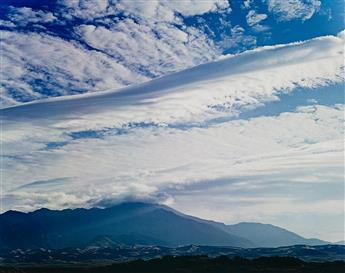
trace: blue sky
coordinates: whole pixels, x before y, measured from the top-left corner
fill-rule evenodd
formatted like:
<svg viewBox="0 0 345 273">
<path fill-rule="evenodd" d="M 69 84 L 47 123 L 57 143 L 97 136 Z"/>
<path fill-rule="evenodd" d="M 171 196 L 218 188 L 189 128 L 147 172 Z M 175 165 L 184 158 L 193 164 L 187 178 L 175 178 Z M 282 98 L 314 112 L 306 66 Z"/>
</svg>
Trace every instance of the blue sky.
<svg viewBox="0 0 345 273">
<path fill-rule="evenodd" d="M 5 1 L 1 3 L 2 75 L 2 108 L 3 134 L 2 169 L 3 185 L 2 210 L 15 209 L 27 211 L 40 208 L 88 207 L 136 199 L 161 202 L 187 213 L 228 223 L 252 221 L 276 224 L 306 236 L 335 241 L 342 239 L 344 227 L 343 140 L 344 107 L 343 22 L 343 1 L 294 0 L 240 1 L 211 0 L 207 1 L 62 1 L 53 1 Z"/>
<path fill-rule="evenodd" d="M 89 1 L 25 1 L 7 0 L 0 3 L 0 28 L 3 33 L 2 54 L 6 69 L 2 69 L 3 105 L 9 105 L 49 97 L 112 89 L 144 81 L 213 60 L 226 53 L 236 53 L 259 46 L 286 43 L 303 40 L 325 35 L 335 35 L 343 29 L 344 3 L 340 0 L 332 0 L 247 1 L 237 0 L 201 1 L 165 1 L 116 1 L 100 0 L 95 2 Z"/>
</svg>

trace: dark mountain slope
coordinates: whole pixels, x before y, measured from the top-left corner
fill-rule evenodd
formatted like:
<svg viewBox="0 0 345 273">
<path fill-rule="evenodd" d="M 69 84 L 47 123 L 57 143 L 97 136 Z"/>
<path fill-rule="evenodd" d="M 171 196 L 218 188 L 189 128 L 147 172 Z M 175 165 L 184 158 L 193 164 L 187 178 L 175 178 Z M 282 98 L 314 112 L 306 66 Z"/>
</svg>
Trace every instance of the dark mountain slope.
<svg viewBox="0 0 345 273">
<path fill-rule="evenodd" d="M 206 223 L 211 225 L 217 228 L 227 232 L 232 235 L 239 236 L 237 237 L 245 238 L 251 242 L 257 247 L 279 247 L 283 246 L 304 245 L 323 245 L 330 244 L 330 242 L 325 241 L 313 238 L 305 238 L 295 233 L 280 227 L 269 224 L 256 223 L 252 222 L 242 222 L 237 224 L 231 225 L 226 225 L 226 224 L 214 221 L 202 219 L 192 216 L 186 215 L 167 207 L 166 209 L 169 209 L 177 214 L 202 223 Z"/>
<path fill-rule="evenodd" d="M 0 215 L 0 245 L 4 248 L 44 248 L 84 247 L 93 243 L 98 246 L 107 245 L 132 245 L 136 244 L 147 245 L 176 246 L 192 244 L 220 246 L 251 247 L 274 247 L 296 245 L 300 244 L 307 245 L 320 245 L 328 243 L 317 239 L 307 239 L 285 229 L 271 225 L 256 223 L 241 223 L 233 225 L 226 225 L 222 223 L 206 220 L 183 214 L 163 205 L 135 202 L 120 204 L 109 208 L 103 209 L 94 208 L 90 209 L 70 209 L 58 211 L 42 209 L 29 213 L 10 211 Z"/>
<path fill-rule="evenodd" d="M 56 248 L 85 246 L 100 236 L 107 236 L 119 244 L 123 243 L 155 245 L 159 242 L 169 246 L 174 246 L 190 244 L 249 247 L 254 246 L 248 240 L 235 236 L 207 223 L 199 222 L 177 214 L 163 206 L 144 203 L 125 203 L 106 209 L 82 209 L 55 211 L 42 209 L 29 213 L 23 213 L 10 211 L 0 215 L 0 242 L 3 247 L 12 248 L 36 248 L 43 247 Z"/>
</svg>

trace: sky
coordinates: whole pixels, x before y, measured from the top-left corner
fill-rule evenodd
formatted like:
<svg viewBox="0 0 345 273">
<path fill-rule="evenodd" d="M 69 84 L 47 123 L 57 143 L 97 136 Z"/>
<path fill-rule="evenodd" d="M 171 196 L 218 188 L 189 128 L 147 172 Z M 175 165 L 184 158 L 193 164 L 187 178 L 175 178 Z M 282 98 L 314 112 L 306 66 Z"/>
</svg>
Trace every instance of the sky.
<svg viewBox="0 0 345 273">
<path fill-rule="evenodd" d="M 98 206 L 103 207 L 125 201 L 140 200 L 166 204 L 185 213 L 230 224 L 245 221 L 275 224 L 305 236 L 334 241 L 343 240 L 344 232 L 344 51 L 343 1 L 293 0 L 233 1 L 219 0 L 197 1 L 61 1 L 17 1 L 4 1 L 0 6 L 2 61 L 1 77 L 2 165 L 2 189 L 1 210 L 31 211 L 43 207 L 54 209 Z"/>
</svg>

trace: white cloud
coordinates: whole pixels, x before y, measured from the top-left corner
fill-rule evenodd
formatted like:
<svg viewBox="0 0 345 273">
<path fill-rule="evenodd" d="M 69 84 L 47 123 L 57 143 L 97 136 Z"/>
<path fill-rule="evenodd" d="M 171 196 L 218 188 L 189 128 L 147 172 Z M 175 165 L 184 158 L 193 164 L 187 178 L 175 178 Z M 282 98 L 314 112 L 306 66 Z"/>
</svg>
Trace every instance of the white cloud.
<svg viewBox="0 0 345 273">
<path fill-rule="evenodd" d="M 175 12 L 186 16 L 190 16 L 209 12 L 224 11 L 229 11 L 230 6 L 228 0 L 208 0 L 204 1 L 188 0 L 181 1 L 177 0 L 170 1 L 164 0 L 136 1 L 128 0 L 111 1 L 103 0 L 99 1 L 85 0 L 81 0 L 69 1 L 63 0 L 58 2 L 61 6 L 66 18 L 72 17 L 76 17 L 84 19 L 91 19 L 113 14 L 117 11 L 123 12 L 127 15 L 133 15 L 141 19 L 166 22 L 176 22 Z"/>
<path fill-rule="evenodd" d="M 0 23 L 0 25 L 4 27 L 12 28 L 16 26 L 16 24 L 8 20 L 2 20 L 1 18 Z"/>
<path fill-rule="evenodd" d="M 7 17 L 17 26 L 24 26 L 29 23 L 37 23 L 37 27 L 44 23 L 51 22 L 59 18 L 57 24 L 62 25 L 67 24 L 75 18 L 80 19 L 82 23 L 74 26 L 73 31 L 67 34 L 73 37 L 69 40 L 56 37 L 51 32 L 47 33 L 3 32 L 3 61 L 6 68 L 2 70 L 3 86 L 4 91 L 2 95 L 3 107 L 22 102 L 35 100 L 48 97 L 112 89 L 140 82 L 203 63 L 213 59 L 220 54 L 220 49 L 202 31 L 192 27 L 182 27 L 178 13 L 186 16 L 217 11 L 224 11 L 229 9 L 228 2 L 224 0 L 204 1 L 202 3 L 194 1 L 123 1 L 95 1 L 82 0 L 78 1 L 58 1 L 54 13 L 28 8 L 13 8 Z M 128 17 L 120 21 L 106 16 L 115 16 L 122 12 L 126 13 Z"/>
<path fill-rule="evenodd" d="M 2 106 L 10 104 L 17 100 L 25 100 L 23 101 L 38 99 L 46 96 L 63 95 L 84 92 L 103 90 L 110 88 L 122 87 L 125 84 L 142 81 L 147 79 L 146 77 L 136 74 L 114 60 L 96 51 L 86 50 L 77 45 L 49 35 L 32 33 L 21 33 L 2 31 L 2 61 L 3 69 L 1 69 L 2 86 L 4 87 L 1 97 L 5 102 Z"/>
<path fill-rule="evenodd" d="M 279 20 L 283 21 L 287 21 L 295 19 L 307 20 L 311 18 L 315 13 L 319 11 L 321 5 L 321 1 L 317 0 L 267 0 L 268 6 L 269 11 L 275 14 Z"/>
<path fill-rule="evenodd" d="M 238 48 L 240 50 L 244 48 L 256 46 L 256 39 L 254 36 L 250 35 L 246 35 L 245 32 L 244 28 L 238 25 L 233 26 L 230 30 L 231 35 L 229 37 L 225 37 L 222 42 L 222 47 L 228 49 L 234 48 Z"/>
<path fill-rule="evenodd" d="M 131 70 L 139 74 L 150 74 L 154 76 L 159 76 L 176 71 L 214 59 L 219 53 L 213 43 L 208 40 L 206 36 L 196 29 L 188 28 L 183 31 L 169 24 L 161 24 L 154 27 L 155 32 L 151 26 L 139 24 L 130 19 L 125 19 L 110 28 L 101 27 L 96 27 L 92 25 L 83 25 L 77 28 L 77 32 L 82 40 L 86 41 L 91 46 L 97 48 L 118 59 Z M 155 38 L 158 32 L 159 38 Z"/>
<path fill-rule="evenodd" d="M 58 19 L 50 12 L 45 12 L 41 10 L 34 10 L 28 7 L 22 7 L 18 8 L 10 7 L 10 11 L 8 17 L 11 21 L 20 26 L 24 26 L 30 23 L 50 23 L 56 20 Z"/>
<path fill-rule="evenodd" d="M 243 6 L 245 9 L 249 9 L 251 7 L 253 0 L 243 0 Z"/>
<path fill-rule="evenodd" d="M 255 10 L 250 10 L 247 15 L 246 17 L 247 23 L 249 26 L 253 26 L 259 23 L 267 18 L 267 15 L 265 14 L 259 14 L 254 11 Z"/>
<path fill-rule="evenodd" d="M 93 47 L 98 49 L 118 59 L 121 63 L 137 73 L 155 77 L 167 74 L 206 62 L 213 59 L 221 53 L 215 45 L 202 31 L 192 27 L 182 27 L 180 20 L 176 13 L 188 16 L 210 12 L 226 10 L 229 8 L 228 1 L 223 0 L 205 1 L 200 2 L 192 0 L 188 1 L 124 1 L 115 2 L 112 6 L 118 12 L 124 12 L 129 18 L 122 20 L 117 23 L 113 22 L 107 27 L 87 24 L 76 27 L 76 31 L 79 35 L 80 39 Z"/>
<path fill-rule="evenodd" d="M 229 11 L 230 5 L 229 6 L 229 1 L 225 0 L 210 0 L 206 1 L 190 0 L 183 1 L 175 0 L 172 1 L 166 0 L 164 4 L 168 6 L 173 10 L 184 15 L 189 16 L 206 13 L 208 12 L 223 11 Z"/>
<path fill-rule="evenodd" d="M 184 211 L 191 211 L 192 197 L 198 199 L 207 191 L 214 194 L 213 198 L 219 198 L 222 213 L 217 214 L 217 219 L 229 221 L 235 219 L 226 215 L 225 196 L 219 193 L 219 188 L 233 196 L 227 204 L 236 203 L 237 212 L 232 216 L 241 221 L 247 213 L 250 219 L 255 219 L 255 214 L 248 214 L 251 208 L 256 212 L 255 206 L 266 198 L 259 206 L 268 210 L 259 215 L 263 219 L 275 219 L 282 213 L 290 212 L 298 206 L 305 213 L 325 205 L 323 212 L 333 215 L 329 210 L 332 204 L 338 208 L 340 200 L 333 192 L 321 197 L 327 184 L 338 189 L 342 187 L 343 165 L 343 139 L 344 105 L 325 106 L 317 105 L 299 108 L 294 112 L 268 117 L 258 117 L 247 120 L 236 119 L 236 114 L 277 99 L 280 92 L 293 93 L 295 87 L 315 88 L 334 83 L 343 83 L 343 34 L 337 36 L 327 36 L 301 43 L 261 48 L 233 56 L 227 56 L 216 62 L 203 65 L 132 87 L 101 93 L 53 99 L 5 109 L 2 112 L 4 135 L 3 141 L 4 193 L 5 208 L 29 210 L 41 206 L 47 206 L 53 208 L 91 206 L 106 200 L 151 199 L 170 202 L 174 199 L 180 204 L 185 204 Z M 273 204 L 284 195 L 281 210 L 275 210 Z M 308 189 L 308 197 L 298 194 Z M 191 197 L 188 203 L 186 197 Z"/>
<path fill-rule="evenodd" d="M 117 90 L 68 100 L 60 99 L 51 101 L 48 105 L 54 105 L 54 112 L 50 114 L 69 115 L 76 117 L 68 122 L 63 123 L 64 129 L 70 126 L 69 130 L 81 130 L 108 127 L 116 127 L 133 122 L 154 122 L 158 124 L 165 124 L 193 122 L 201 122 L 211 118 L 234 115 L 242 108 L 256 106 L 268 101 L 276 99 L 277 90 L 291 91 L 294 87 L 299 86 L 310 88 L 343 81 L 343 63 L 340 57 L 343 53 L 343 39 L 332 36 L 327 36 L 302 43 L 295 43 L 284 46 L 274 46 L 261 48 L 234 56 L 225 57 L 221 60 L 157 79 L 148 83 L 121 90 Z M 25 113 L 27 117 L 39 118 L 40 107 L 46 107 L 43 103 L 24 106 L 30 114 Z M 38 122 L 49 122 L 50 115 L 39 119 Z M 72 108 L 66 112 L 65 105 L 68 101 Z M 18 119 L 22 118 L 20 111 L 16 115 Z M 48 106 L 45 111 L 50 112 Z"/>
<path fill-rule="evenodd" d="M 11 126 L 6 122 L 6 132 L 4 140 L 6 155 L 12 156 L 22 156 L 22 152 L 30 154 L 43 147 L 47 142 L 70 142 L 72 138 L 65 134 L 90 130 L 105 131 L 109 135 L 117 130 L 132 125 L 139 128 L 151 123 L 163 126 L 183 126 L 192 123 L 202 124 L 211 118 L 232 116 L 248 107 L 254 107 L 271 100 L 275 100 L 278 89 L 292 90 L 296 86 L 314 87 L 319 85 L 342 80 L 342 63 L 339 57 L 343 42 L 337 37 L 325 37 L 303 43 L 286 46 L 268 47 L 226 58 L 222 60 L 159 79 L 153 81 L 149 83 L 121 90 L 87 96 L 74 97 L 68 100 L 64 99 L 55 100 L 7 109 L 4 113 L 5 122 L 9 118 Z M 24 151 L 20 147 L 21 142 L 24 146 Z M 24 143 L 31 144 L 26 147 Z"/>
<path fill-rule="evenodd" d="M 27 8 L 11 8 L 2 24 L 11 30 L 12 34 L 4 33 L 3 65 L 7 68 L 1 71 L 3 82 L 2 107 L 49 97 L 107 90 L 138 83 L 216 59 L 224 49 L 241 51 L 256 46 L 256 37 L 248 34 L 242 26 L 232 25 L 227 16 L 222 17 L 221 13 L 231 13 L 229 0 L 185 1 L 174 0 L 138 1 L 123 0 L 119 1 L 105 0 L 94 1 L 88 0 L 59 0 L 51 11 Z M 308 1 L 296 0 L 283 1 L 269 0 L 268 5 L 270 11 L 283 20 L 298 18 L 307 19 L 318 10 L 319 1 L 313 0 Z M 226 20 L 226 28 L 230 27 L 230 34 L 220 42 L 215 42 L 206 33 L 203 27 L 187 27 L 182 17 L 201 15 L 210 12 L 217 13 L 217 19 Z M 266 15 L 257 13 L 252 10 L 248 12 L 247 21 L 255 32 L 266 31 L 267 27 L 260 24 Z M 252 1 L 243 1 L 246 7 L 251 6 Z M 47 23 L 54 23 L 51 27 Z M 81 64 L 80 60 L 87 60 Z M 29 24 L 28 29 L 23 30 Z"/>
<path fill-rule="evenodd" d="M 110 135 L 100 139 L 80 139 L 58 149 L 36 149 L 30 153 L 26 147 L 27 153 L 4 159 L 5 202 L 10 197 L 12 208 L 27 208 L 30 203 L 33 207 L 46 206 L 53 208 L 89 206 L 104 199 L 122 200 L 131 196 L 139 198 L 154 198 L 154 196 L 171 196 L 180 200 L 187 194 L 191 198 L 199 198 L 203 194 L 205 185 L 209 192 L 216 191 L 219 187 L 228 189 L 232 202 L 238 201 L 255 193 L 255 198 L 268 196 L 266 202 L 271 202 L 269 195 L 276 198 L 283 196 L 289 199 L 285 202 L 293 203 L 295 198 L 300 198 L 299 203 L 314 201 L 319 198 L 326 183 L 336 183 L 336 187 L 341 187 L 343 151 L 342 140 L 343 106 L 332 107 L 315 106 L 301 108 L 297 113 L 284 113 L 277 117 L 260 117 L 249 120 L 236 120 L 205 128 L 196 128 L 185 131 L 177 129 L 138 129 L 126 135 Z M 62 175 L 70 179 L 64 179 L 59 183 L 41 185 L 29 185 L 23 188 L 23 184 L 35 181 L 59 179 Z M 246 207 L 231 217 L 223 214 L 223 220 L 229 221 L 244 220 Z M 308 185 L 316 191 L 306 197 L 296 193 Z M 54 199 L 54 194 L 63 194 L 70 197 L 64 201 Z M 267 211 L 263 214 L 266 218 L 273 215 L 276 211 Z M 246 216 L 253 221 L 256 210 Z M 281 206 L 279 212 L 289 210 L 289 206 Z M 289 195 L 285 189 L 295 188 Z M 186 205 L 185 201 L 175 205 L 181 206 Z M 224 197 L 219 194 L 214 196 L 220 198 Z M 324 195 L 325 199 L 332 197 Z"/>
<path fill-rule="evenodd" d="M 57 3 L 63 16 L 68 19 L 75 17 L 82 19 L 93 19 L 98 17 L 102 17 L 106 15 L 115 12 L 113 7 L 110 3 L 113 1 L 103 0 L 99 0 L 95 1 L 89 0 L 59 0 Z"/>
</svg>

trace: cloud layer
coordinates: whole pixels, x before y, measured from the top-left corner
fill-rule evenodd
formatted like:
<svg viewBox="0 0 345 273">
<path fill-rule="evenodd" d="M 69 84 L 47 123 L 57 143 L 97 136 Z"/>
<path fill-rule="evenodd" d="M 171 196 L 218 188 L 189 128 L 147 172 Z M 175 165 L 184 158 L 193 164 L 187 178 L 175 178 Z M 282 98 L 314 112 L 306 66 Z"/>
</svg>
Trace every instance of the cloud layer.
<svg viewBox="0 0 345 273">
<path fill-rule="evenodd" d="M 2 83 L 1 108 L 43 98 L 107 90 L 142 82 L 219 58 L 224 53 L 235 53 L 254 48 L 258 45 L 296 41 L 326 34 L 314 25 L 330 26 L 329 34 L 336 34 L 343 26 L 337 25 L 341 7 L 334 4 L 321 3 L 316 0 L 310 1 L 300 0 L 235 1 L 219 0 L 195 1 L 157 1 L 101 0 L 95 1 L 87 0 L 69 1 L 60 0 L 49 2 L 45 1 L 13 2 L 13 6 L 4 4 L 0 11 L 0 23 L 3 68 L 1 72 Z M 295 36 L 294 32 L 302 33 L 302 36 Z"/>
<path fill-rule="evenodd" d="M 302 105 L 292 112 L 242 118 L 242 114 L 258 107 L 266 107 L 270 111 L 270 103 L 277 101 L 285 94 L 295 95 L 298 88 L 318 89 L 322 86 L 329 86 L 328 92 L 335 92 L 332 85 L 344 85 L 343 62 L 343 32 L 337 36 L 322 37 L 301 43 L 260 48 L 237 55 L 225 57 L 221 60 L 196 67 L 135 86 L 101 93 L 60 98 L 31 103 L 2 110 L 3 127 L 4 209 L 30 210 L 41 207 L 57 208 L 102 205 L 131 199 L 152 200 L 166 203 L 186 211 L 228 222 L 247 220 L 283 223 L 304 235 L 321 236 L 308 229 L 310 221 L 297 221 L 298 215 L 307 215 L 313 212 L 318 219 L 328 219 L 332 226 L 322 222 L 319 229 L 322 238 L 338 238 L 343 229 L 341 213 L 343 202 L 343 139 L 344 106 L 341 100 L 327 106 L 311 100 L 311 105 Z M 325 236 L 333 226 L 337 227 L 332 236 Z M 290 223 L 281 215 L 287 215 L 296 222 Z M 220 212 L 213 216 L 208 212 L 211 208 Z M 208 199 L 213 205 L 204 210 Z M 229 207 L 235 208 L 236 212 L 228 212 Z"/>
<path fill-rule="evenodd" d="M 308 20 L 313 16 L 315 12 L 319 11 L 321 5 L 321 1 L 317 0 L 288 0 L 284 1 L 276 0 L 268 0 L 268 6 L 269 10 L 275 13 L 279 20 L 288 21 L 293 19 L 297 19 Z"/>
</svg>

